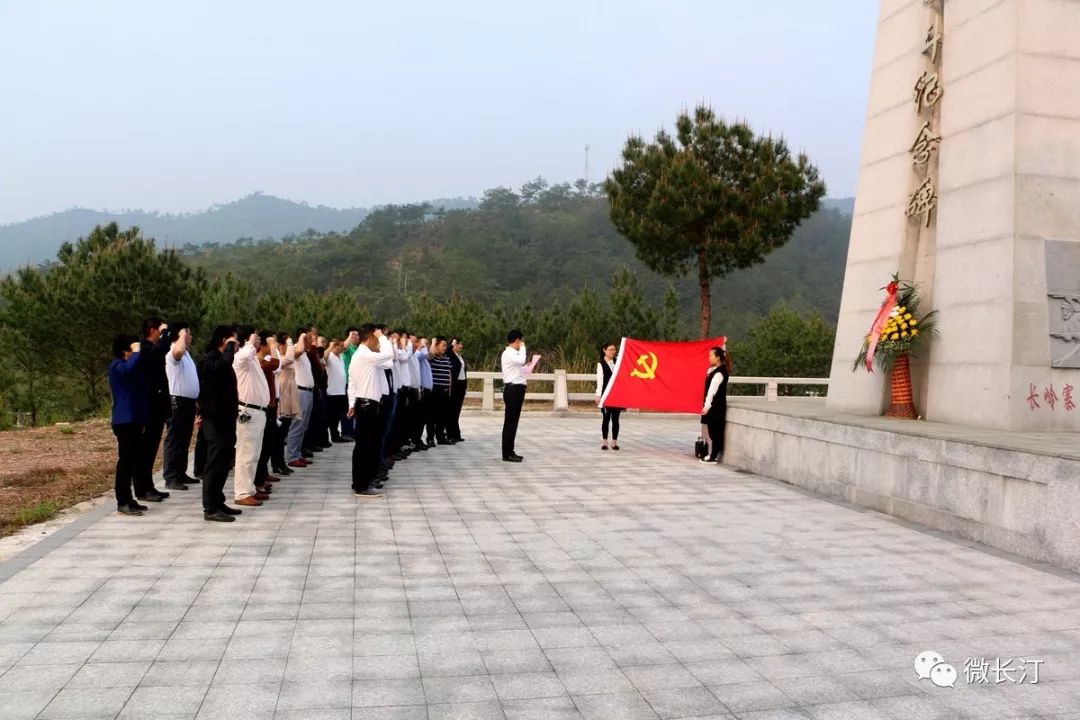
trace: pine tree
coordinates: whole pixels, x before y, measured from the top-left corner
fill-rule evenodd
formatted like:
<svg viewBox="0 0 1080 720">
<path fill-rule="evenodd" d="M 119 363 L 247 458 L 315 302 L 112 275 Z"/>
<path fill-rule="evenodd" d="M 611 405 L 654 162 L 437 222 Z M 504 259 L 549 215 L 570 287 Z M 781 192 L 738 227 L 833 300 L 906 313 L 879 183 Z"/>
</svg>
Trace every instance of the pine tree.
<svg viewBox="0 0 1080 720">
<path fill-rule="evenodd" d="M 675 137 L 662 130 L 651 144 L 634 135 L 625 144 L 622 165 L 605 182 L 613 225 L 634 245 L 637 255 L 652 271 L 679 278 L 696 268 L 701 299 L 701 338 L 709 336 L 711 322 L 711 280 L 761 262 L 768 253 L 785 244 L 798 224 L 816 210 L 826 188 L 805 154 L 793 159 L 784 140 L 757 136 L 746 123 L 729 123 L 717 118 L 711 109 L 700 105 L 692 116 L 685 112 L 677 118 Z"/>
</svg>

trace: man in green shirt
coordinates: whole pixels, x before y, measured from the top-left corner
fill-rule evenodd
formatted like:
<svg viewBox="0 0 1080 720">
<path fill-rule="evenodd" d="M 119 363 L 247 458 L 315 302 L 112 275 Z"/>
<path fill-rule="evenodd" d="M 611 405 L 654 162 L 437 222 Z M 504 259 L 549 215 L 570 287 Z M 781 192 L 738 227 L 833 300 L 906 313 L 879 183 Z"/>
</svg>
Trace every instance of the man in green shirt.
<svg viewBox="0 0 1080 720">
<path fill-rule="evenodd" d="M 359 328 L 351 325 L 347 330 L 347 336 L 345 342 L 345 350 L 340 354 L 344 362 L 346 382 L 346 386 L 348 386 L 348 382 L 350 361 L 360 345 L 359 340 Z M 353 438 L 354 432 L 354 422 L 352 417 L 344 417 L 341 422 L 341 434 L 346 437 Z"/>
</svg>

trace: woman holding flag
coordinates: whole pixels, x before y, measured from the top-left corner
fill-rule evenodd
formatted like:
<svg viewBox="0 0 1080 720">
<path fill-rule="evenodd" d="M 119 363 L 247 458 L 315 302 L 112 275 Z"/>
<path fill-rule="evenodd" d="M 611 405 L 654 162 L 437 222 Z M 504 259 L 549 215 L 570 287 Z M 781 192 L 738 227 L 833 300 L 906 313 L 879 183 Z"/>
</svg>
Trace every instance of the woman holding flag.
<svg viewBox="0 0 1080 720">
<path fill-rule="evenodd" d="M 608 343 L 603 347 L 602 356 L 597 366 L 596 375 L 597 380 L 596 401 L 598 407 L 601 403 L 601 399 L 614 374 L 616 367 L 615 359 L 617 352 L 617 347 L 615 343 Z M 622 408 L 606 407 L 601 407 L 602 417 L 602 435 L 603 441 L 601 449 L 606 452 L 609 448 L 608 444 L 609 426 L 611 433 L 611 450 L 615 451 L 619 450 L 618 440 Z"/>
<path fill-rule="evenodd" d="M 730 357 L 722 347 L 713 347 L 709 354 L 710 368 L 706 377 L 704 406 L 701 417 L 701 423 L 706 429 L 706 440 L 709 445 L 709 455 L 701 459 L 701 463 L 719 463 L 724 452 L 724 437 L 726 422 L 726 405 L 727 387 L 732 367 Z"/>
</svg>

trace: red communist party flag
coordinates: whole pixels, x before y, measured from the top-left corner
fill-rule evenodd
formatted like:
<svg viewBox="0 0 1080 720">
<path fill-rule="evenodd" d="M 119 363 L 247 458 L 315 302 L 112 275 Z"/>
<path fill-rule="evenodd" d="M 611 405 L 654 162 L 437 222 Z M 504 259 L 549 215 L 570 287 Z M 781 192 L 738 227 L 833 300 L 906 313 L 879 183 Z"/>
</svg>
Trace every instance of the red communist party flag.
<svg viewBox="0 0 1080 720">
<path fill-rule="evenodd" d="M 708 356 L 711 348 L 725 346 L 726 337 L 692 342 L 654 342 L 623 338 L 612 378 L 601 400 L 601 407 L 628 408 L 693 413 L 700 413 L 705 395 L 704 383 L 709 366 Z"/>
</svg>

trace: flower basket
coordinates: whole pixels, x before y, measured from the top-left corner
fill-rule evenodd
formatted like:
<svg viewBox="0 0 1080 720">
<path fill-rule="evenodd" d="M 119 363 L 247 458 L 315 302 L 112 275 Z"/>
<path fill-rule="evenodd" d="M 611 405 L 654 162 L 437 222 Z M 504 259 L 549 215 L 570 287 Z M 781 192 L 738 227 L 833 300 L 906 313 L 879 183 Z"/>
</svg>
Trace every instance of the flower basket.
<svg viewBox="0 0 1080 720">
<path fill-rule="evenodd" d="M 914 406 L 910 367 L 910 356 L 904 353 L 896 358 L 891 371 L 891 400 L 884 416 L 910 419 L 917 419 L 918 415 Z"/>
<path fill-rule="evenodd" d="M 914 406 L 910 367 L 910 359 L 929 337 L 936 335 L 936 312 L 922 313 L 920 306 L 920 298 L 915 283 L 901 282 L 895 274 L 886 289 L 887 295 L 855 361 L 853 371 L 864 365 L 868 372 L 873 372 L 874 362 L 890 370 L 890 402 L 885 413 L 889 417 L 917 419 L 918 414 Z"/>
</svg>

